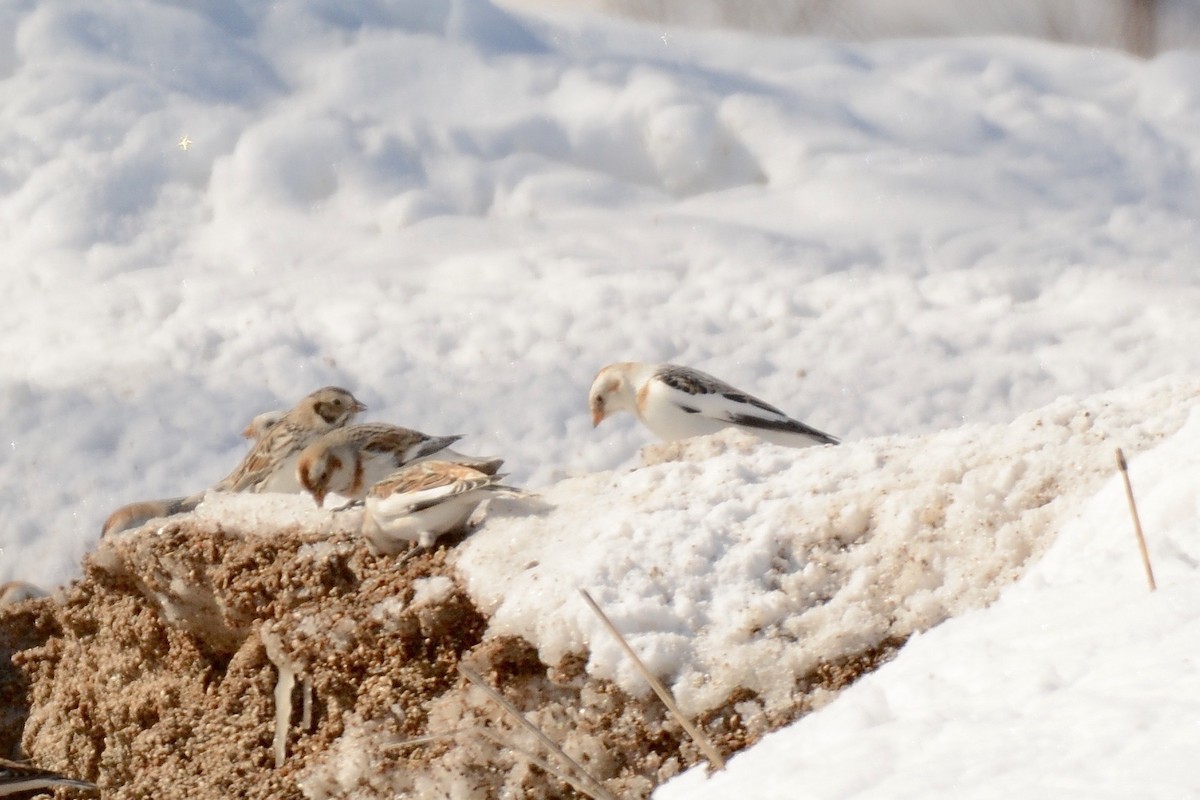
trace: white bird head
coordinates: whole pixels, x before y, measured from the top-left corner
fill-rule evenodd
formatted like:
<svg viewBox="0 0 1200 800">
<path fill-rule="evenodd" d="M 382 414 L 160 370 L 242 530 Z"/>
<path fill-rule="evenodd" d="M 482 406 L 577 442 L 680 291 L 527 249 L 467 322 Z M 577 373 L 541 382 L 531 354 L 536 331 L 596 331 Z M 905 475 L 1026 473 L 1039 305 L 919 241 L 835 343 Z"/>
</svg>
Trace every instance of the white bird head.
<svg viewBox="0 0 1200 800">
<path fill-rule="evenodd" d="M 255 441 L 261 438 L 287 414 L 286 410 L 273 410 L 259 414 L 252 419 L 243 430 L 241 435 L 245 438 Z"/>
<path fill-rule="evenodd" d="M 615 413 L 626 411 L 636 414 L 636 396 L 630 373 L 631 369 L 640 365 L 629 363 L 619 363 L 609 365 L 600 370 L 594 380 L 589 393 L 589 407 L 594 427 L 599 425 L 603 420 Z"/>
</svg>

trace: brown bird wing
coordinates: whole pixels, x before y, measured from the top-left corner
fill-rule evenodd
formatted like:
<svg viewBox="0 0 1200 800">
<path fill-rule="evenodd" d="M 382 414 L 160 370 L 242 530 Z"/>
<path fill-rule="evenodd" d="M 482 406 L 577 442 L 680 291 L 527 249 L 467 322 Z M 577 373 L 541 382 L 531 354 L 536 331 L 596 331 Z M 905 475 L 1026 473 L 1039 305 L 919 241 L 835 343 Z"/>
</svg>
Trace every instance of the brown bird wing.
<svg viewBox="0 0 1200 800">
<path fill-rule="evenodd" d="M 418 505 L 424 508 L 450 497 L 488 486 L 497 480 L 498 476 L 489 475 L 467 465 L 450 462 L 427 461 L 417 463 L 401 469 L 373 486 L 369 493 L 380 498 L 417 494 L 443 488 L 448 490 Z"/>
</svg>

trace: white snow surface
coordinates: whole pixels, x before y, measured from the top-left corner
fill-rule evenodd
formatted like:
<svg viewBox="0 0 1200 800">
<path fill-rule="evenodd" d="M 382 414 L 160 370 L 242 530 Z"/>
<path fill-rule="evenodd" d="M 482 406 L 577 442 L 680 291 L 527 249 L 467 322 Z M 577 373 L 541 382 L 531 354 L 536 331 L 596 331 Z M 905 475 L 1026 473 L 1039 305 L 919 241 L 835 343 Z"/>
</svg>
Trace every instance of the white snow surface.
<svg viewBox="0 0 1200 800">
<path fill-rule="evenodd" d="M 930 36 L 1025 36 L 1086 45 L 1129 48 L 1136 7 L 1148 8 L 1152 19 L 1149 45 L 1152 52 L 1197 46 L 1200 41 L 1200 8 L 1191 0 L 1051 0 L 1005 0 L 1001 2 L 963 2 L 959 0 L 905 0 L 901 2 L 881 2 L 877 0 L 839 0 L 835 3 L 818 0 L 500 0 L 503 6 L 544 10 L 589 10 L 626 15 L 650 21 L 702 27 L 734 27 L 778 34 L 813 35 L 844 39 L 869 39 Z"/>
<path fill-rule="evenodd" d="M 470 0 L 251 3 L 244 0 L 15 0 L 0 10 L 0 448 L 0 577 L 51 586 L 75 577 L 108 512 L 129 501 L 188 494 L 218 481 L 246 451 L 239 432 L 258 412 L 287 406 L 319 385 L 343 384 L 371 407 L 365 417 L 465 437 L 462 451 L 506 457 L 508 481 L 537 490 L 551 507 L 538 515 L 497 507 L 459 558 L 471 591 L 495 612 L 494 630 L 527 631 L 547 657 L 590 644 L 591 670 L 635 689 L 637 681 L 573 594 L 585 584 L 693 708 L 705 708 L 730 681 L 755 681 L 768 700 L 782 693 L 779 663 L 801 670 L 814 617 L 845 614 L 846 652 L 887 624 L 924 631 L 879 673 L 744 756 L 707 785 L 691 773 L 663 796 L 928 796 L 995 797 L 1004 792 L 1187 796 L 1200 788 L 1200 770 L 1175 744 L 1196 734 L 1195 566 L 1196 421 L 1181 430 L 1200 370 L 1200 288 L 1194 271 L 1200 232 L 1200 54 L 1171 51 L 1145 63 L 1120 53 L 1009 39 L 899 40 L 861 44 L 649 26 L 573 13 L 541 18 Z M 636 466 L 648 435 L 628 416 L 591 429 L 585 393 L 598 367 L 616 360 L 674 361 L 706 370 L 847 441 L 841 447 L 789 452 L 724 434 Z M 1174 436 L 1132 463 L 1163 585 L 1146 595 L 1115 483 L 1104 488 L 1079 522 L 1064 524 L 1111 470 L 1113 444 L 1137 450 Z M 204 504 L 201 513 L 333 523 L 302 504 L 243 497 Z M 772 525 L 800 511 L 812 518 L 800 539 L 781 543 Z M 940 506 L 962 530 L 957 539 L 921 538 Z M 986 611 L 983 606 L 1048 545 L 1048 556 Z M 722 666 L 716 653 L 735 644 L 762 657 Z M 906 577 L 902 545 L 936 559 Z M 875 592 L 877 580 L 912 581 L 911 591 Z M 868 550 L 836 547 L 869 529 Z M 579 504 L 568 529 L 546 528 Z M 501 569 L 520 590 L 493 585 Z"/>
<path fill-rule="evenodd" d="M 1135 543 L 1123 483 L 1115 474 L 1077 517 L 1064 527 L 1045 557 L 986 610 L 964 614 L 910 640 L 896 659 L 841 693 L 836 702 L 763 740 L 706 781 L 698 768 L 665 785 L 654 796 L 663 800 L 750 797 L 758 798 L 1031 797 L 1188 797 L 1200 790 L 1200 771 L 1193 757 L 1200 717 L 1200 672 L 1196 644 L 1200 639 L 1200 508 L 1194 486 L 1200 470 L 1200 412 L 1192 411 L 1184 428 L 1162 445 L 1129 464 L 1158 589 L 1150 593 Z"/>
<path fill-rule="evenodd" d="M 1051 541 L 1060 524 L 1115 469 L 1115 446 L 1146 448 L 1176 431 L 1200 390 L 1195 381 L 1112 393 L 1081 403 L 1065 399 L 1004 426 L 970 425 L 918 437 L 882 437 L 852 444 L 798 450 L 762 444 L 738 431 L 657 447 L 657 463 L 632 472 L 597 474 L 559 482 L 540 497 L 551 508 L 533 516 L 491 513 L 482 528 L 460 547 L 458 563 L 473 599 L 490 615 L 489 634 L 517 634 L 536 644 L 543 662 L 556 665 L 566 654 L 587 652 L 589 673 L 616 681 L 629 692 L 644 693 L 649 688 L 579 596 L 578 588 L 588 589 L 657 675 L 665 676 L 684 712 L 693 716 L 720 705 L 739 687 L 755 692 L 768 710 L 778 711 L 793 699 L 797 680 L 822 662 L 856 656 L 885 641 L 930 628 L 951 615 L 984 605 Z"/>
<path fill-rule="evenodd" d="M 675 361 L 707 370 L 846 440 L 1011 420 L 1062 395 L 1080 396 L 1196 368 L 1200 297 L 1194 274 L 1200 200 L 1192 180 L 1200 150 L 1200 55 L 1174 51 L 1145 64 L 1118 53 L 1012 40 L 896 41 L 865 45 L 652 28 L 591 17 L 524 18 L 477 0 L 260 4 L 43 0 L 7 4 L 0 30 L 0 287 L 7 309 L 0 317 L 1 575 L 51 584 L 73 575 L 108 512 L 129 500 L 189 494 L 226 475 L 245 450 L 238 434 L 250 419 L 327 383 L 344 384 L 371 407 L 367 415 L 438 434 L 465 433 L 464 451 L 505 455 L 512 480 L 534 486 L 628 462 L 648 436 L 628 417 L 591 430 L 584 397 L 596 369 L 615 360 Z"/>
</svg>

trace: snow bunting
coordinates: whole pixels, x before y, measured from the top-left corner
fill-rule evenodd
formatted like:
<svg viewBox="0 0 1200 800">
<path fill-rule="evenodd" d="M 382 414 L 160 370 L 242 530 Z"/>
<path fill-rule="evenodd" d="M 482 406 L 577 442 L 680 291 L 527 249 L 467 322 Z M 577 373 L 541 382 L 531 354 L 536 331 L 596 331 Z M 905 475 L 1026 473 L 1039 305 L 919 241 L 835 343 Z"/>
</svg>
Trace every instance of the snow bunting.
<svg viewBox="0 0 1200 800">
<path fill-rule="evenodd" d="M 287 414 L 286 410 L 272 410 L 256 415 L 246 426 L 241 433 L 242 437 L 254 441 L 259 440 Z"/>
<path fill-rule="evenodd" d="M 839 439 L 789 417 L 780 410 L 701 371 L 676 365 L 626 362 L 607 365 L 596 376 L 589 394 L 589 403 L 594 427 L 611 414 L 623 411 L 632 412 L 651 432 L 668 441 L 713 433 L 730 426 L 748 431 L 769 442 L 796 447 L 839 443 Z"/>
<path fill-rule="evenodd" d="M 503 476 L 488 473 L 471 465 L 439 460 L 426 460 L 404 467 L 371 487 L 366 495 L 362 532 L 374 554 L 394 554 L 400 551 L 405 543 L 416 543 L 420 549 L 428 549 L 440 535 L 462 527 L 479 504 L 491 494 L 523 497 L 525 492 L 499 483 Z"/>
<path fill-rule="evenodd" d="M 215 485 L 214 489 L 238 492 L 300 492 L 301 488 L 296 478 L 296 464 L 303 449 L 325 434 L 346 425 L 360 412 L 367 408 L 348 391 L 338 387 L 325 387 L 310 394 L 288 411 L 258 440 L 235 470 Z"/>
<path fill-rule="evenodd" d="M 361 500 L 371 486 L 405 465 L 443 451 L 463 436 L 457 435 L 435 437 L 414 430 L 385 423 L 367 423 L 350 426 L 329 432 L 305 448 L 297 458 L 296 479 L 299 485 L 313 496 L 318 506 L 322 506 L 326 495 L 333 492 L 351 500 Z"/>
<path fill-rule="evenodd" d="M 152 519 L 161 518 L 192 511 L 203 500 L 203 493 L 197 495 L 136 502 L 123 506 L 112 512 L 103 524 L 101 538 L 140 526 Z"/>
<path fill-rule="evenodd" d="M 93 790 L 99 789 L 95 784 L 85 781 L 68 778 L 58 773 L 37 768 L 29 764 L 0 758 L 0 797 L 18 793 L 39 790 L 54 790 L 58 788 L 73 788 Z"/>
</svg>

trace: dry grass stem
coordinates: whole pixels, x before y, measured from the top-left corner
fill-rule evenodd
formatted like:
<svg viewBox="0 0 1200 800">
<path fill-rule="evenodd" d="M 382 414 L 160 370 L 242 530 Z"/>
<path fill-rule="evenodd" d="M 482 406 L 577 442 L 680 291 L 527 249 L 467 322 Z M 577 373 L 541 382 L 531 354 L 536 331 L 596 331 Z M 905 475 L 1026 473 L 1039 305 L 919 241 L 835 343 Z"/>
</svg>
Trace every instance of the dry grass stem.
<svg viewBox="0 0 1200 800">
<path fill-rule="evenodd" d="M 460 663 L 457 668 L 461 674 L 484 691 L 520 724 L 536 736 L 543 745 L 556 754 L 577 771 L 578 776 L 590 786 L 591 790 L 587 791 L 580 787 L 575 787 L 595 800 L 616 800 L 600 782 L 589 774 L 586 769 L 566 753 L 539 728 L 527 719 L 521 711 L 490 685 L 475 671 Z"/>
<path fill-rule="evenodd" d="M 726 767 L 724 759 L 704 733 L 684 715 L 668 690 L 646 667 L 624 637 L 586 590 L 580 588 L 581 595 L 605 626 L 613 635 L 639 671 L 665 705 L 700 748 L 715 770 L 722 770 Z"/>
<path fill-rule="evenodd" d="M 1123 479 L 1128 503 L 1133 521 L 1135 533 L 1139 547 L 1150 590 L 1155 591 L 1156 585 L 1146 543 L 1139 516 L 1128 472 L 1127 462 L 1121 449 L 1117 447 L 1116 454 L 1118 467 Z"/>
<path fill-rule="evenodd" d="M 408 747 L 415 747 L 438 743 L 455 739 L 461 734 L 473 732 L 478 729 L 472 728 L 464 728 L 444 733 L 434 734 L 411 738 L 387 744 L 387 749 L 400 749 Z"/>
<path fill-rule="evenodd" d="M 302 688 L 303 694 L 301 728 L 307 732 L 312 732 L 313 712 L 313 702 L 314 698 L 313 683 L 312 679 L 310 675 L 305 675 L 302 679 Z"/>
<path fill-rule="evenodd" d="M 544 759 L 535 753 L 508 742 L 493 731 L 480 727 L 473 730 L 501 747 L 514 753 L 526 759 L 547 773 L 553 775 L 582 794 L 595 800 L 601 797 L 611 798 L 613 796 L 606 792 L 602 795 L 597 795 L 594 790 L 590 789 L 575 777 Z"/>
<path fill-rule="evenodd" d="M 463 735 L 476 734 L 488 739 L 497 745 L 526 759 L 547 773 L 553 775 L 585 796 L 594 798 L 595 794 L 581 783 L 578 779 L 536 754 L 505 740 L 496 733 L 483 726 L 475 726 L 442 733 L 410 738 L 387 745 L 387 749 L 398 749 L 421 746 L 459 739 Z"/>
</svg>

